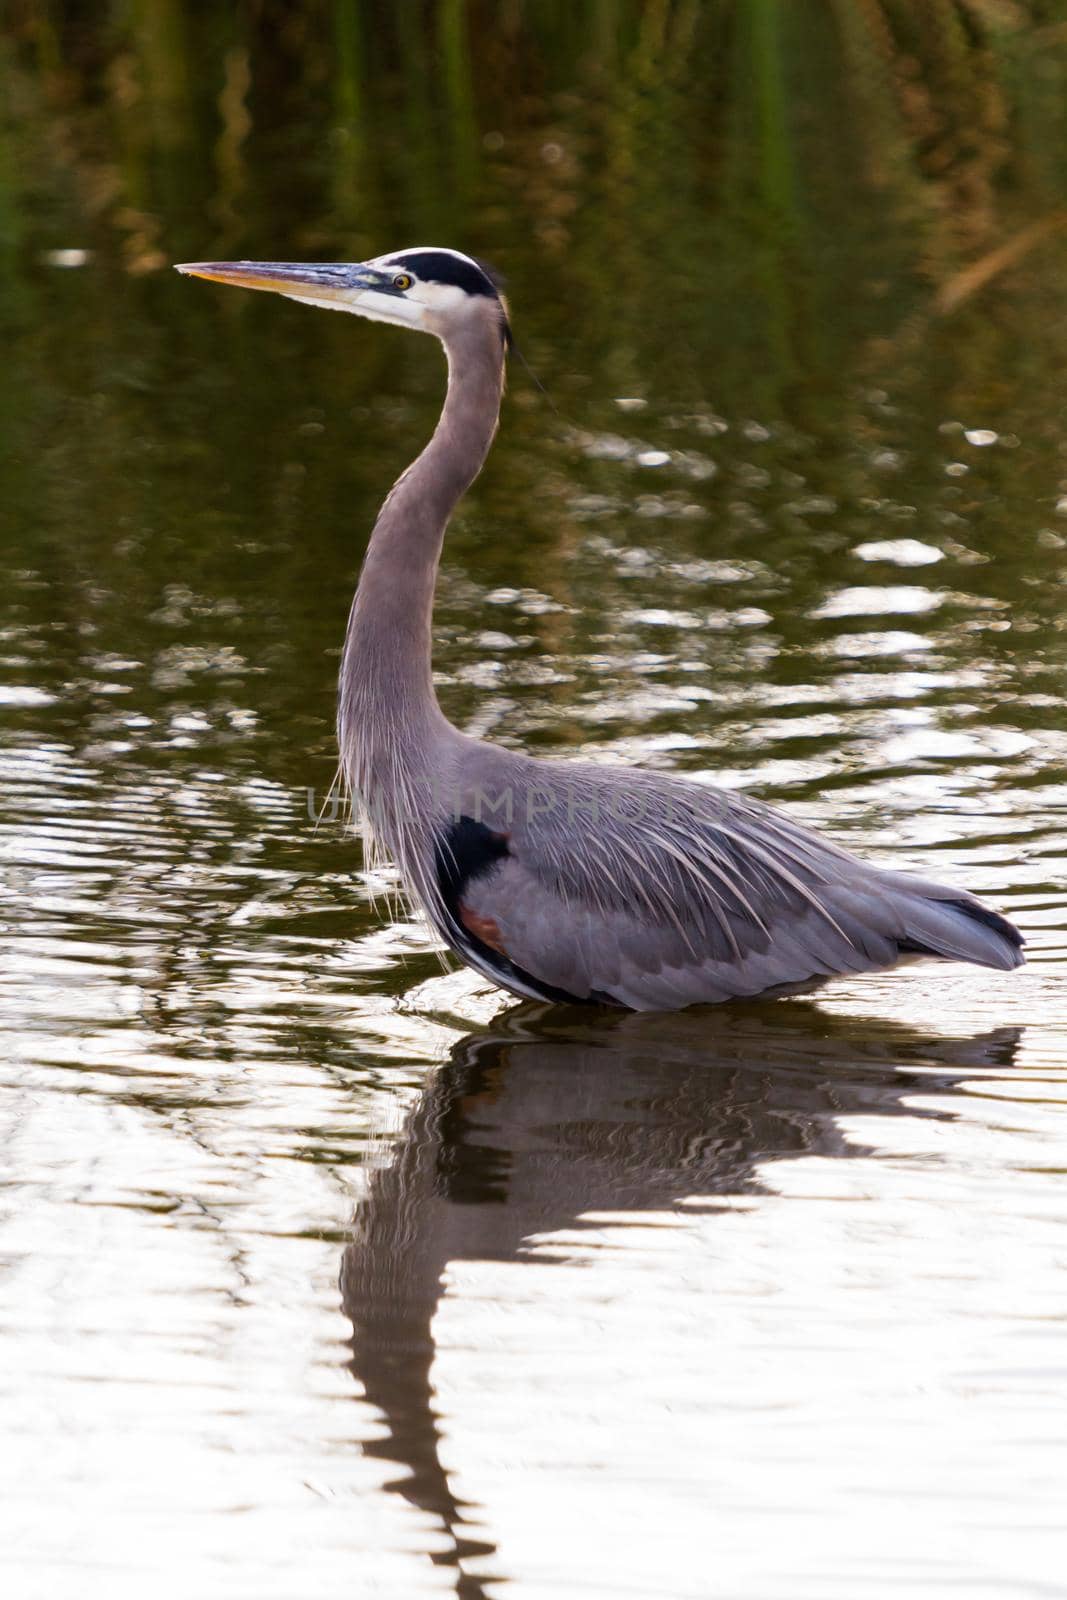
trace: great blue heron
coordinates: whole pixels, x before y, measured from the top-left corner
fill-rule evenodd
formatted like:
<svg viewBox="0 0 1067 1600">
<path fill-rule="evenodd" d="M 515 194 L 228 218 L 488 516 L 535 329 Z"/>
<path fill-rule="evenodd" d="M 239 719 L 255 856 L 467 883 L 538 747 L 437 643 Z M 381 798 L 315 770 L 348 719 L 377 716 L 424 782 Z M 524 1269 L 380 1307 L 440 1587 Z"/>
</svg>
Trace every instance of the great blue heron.
<svg viewBox="0 0 1067 1600">
<path fill-rule="evenodd" d="M 354 264 L 228 262 L 181 265 L 183 272 L 431 333 L 445 345 L 449 378 L 443 412 L 429 444 L 391 488 L 374 526 L 349 620 L 340 673 L 338 727 L 342 774 L 369 822 L 373 847 L 394 859 L 411 898 L 460 959 L 517 996 L 655 1011 L 811 988 L 832 976 L 888 968 L 908 958 L 930 957 L 1010 970 L 1021 963 L 1022 937 L 1012 924 L 963 890 L 871 866 L 759 801 L 669 774 L 528 756 L 462 734 L 441 713 L 430 677 L 432 604 L 443 537 L 452 510 L 481 469 L 498 424 L 510 330 L 506 305 L 488 268 L 455 250 L 418 247 Z"/>
</svg>

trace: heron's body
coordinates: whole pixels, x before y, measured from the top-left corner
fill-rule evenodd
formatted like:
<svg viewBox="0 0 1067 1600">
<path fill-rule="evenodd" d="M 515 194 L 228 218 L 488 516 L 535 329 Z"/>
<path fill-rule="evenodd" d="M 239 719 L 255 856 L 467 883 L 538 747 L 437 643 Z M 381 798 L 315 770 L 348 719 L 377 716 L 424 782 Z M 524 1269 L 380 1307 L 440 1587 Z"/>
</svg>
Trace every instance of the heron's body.
<svg viewBox="0 0 1067 1600">
<path fill-rule="evenodd" d="M 339 742 L 345 780 L 368 816 L 376 844 L 394 859 L 412 898 L 459 957 L 515 995 L 656 1010 L 811 987 L 835 975 L 883 969 L 920 955 L 1008 969 L 1021 964 L 1021 937 L 1012 925 L 965 891 L 869 866 L 820 835 L 752 799 L 658 772 L 534 758 L 465 736 L 448 722 L 437 703 L 431 676 L 432 603 L 442 540 L 452 510 L 483 464 L 498 423 L 508 333 L 505 308 L 479 265 L 452 251 L 409 250 L 355 268 L 243 263 L 203 264 L 188 270 L 431 331 L 446 345 L 449 389 L 434 438 L 393 488 L 376 522 L 350 617 L 340 677 Z"/>
</svg>

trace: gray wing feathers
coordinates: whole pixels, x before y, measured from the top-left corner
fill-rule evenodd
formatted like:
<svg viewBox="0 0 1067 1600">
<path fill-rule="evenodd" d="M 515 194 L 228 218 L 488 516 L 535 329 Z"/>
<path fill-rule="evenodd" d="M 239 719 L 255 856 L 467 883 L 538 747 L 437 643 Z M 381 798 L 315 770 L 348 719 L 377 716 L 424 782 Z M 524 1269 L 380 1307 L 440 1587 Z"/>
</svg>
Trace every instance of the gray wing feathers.
<svg viewBox="0 0 1067 1600">
<path fill-rule="evenodd" d="M 1015 929 L 963 891 L 867 866 L 842 849 L 755 801 L 652 774 L 626 772 L 626 780 L 655 780 L 642 794 L 642 815 L 629 820 L 605 807 L 587 827 L 565 827 L 551 817 L 514 823 L 507 858 L 471 888 L 467 899 L 477 914 L 494 920 L 509 959 L 542 982 L 583 998 L 596 990 L 636 1009 L 660 1009 L 806 987 L 832 976 L 886 968 L 909 956 L 928 955 L 1009 969 L 1021 961 Z M 618 783 L 623 774 L 593 768 L 595 778 Z"/>
</svg>

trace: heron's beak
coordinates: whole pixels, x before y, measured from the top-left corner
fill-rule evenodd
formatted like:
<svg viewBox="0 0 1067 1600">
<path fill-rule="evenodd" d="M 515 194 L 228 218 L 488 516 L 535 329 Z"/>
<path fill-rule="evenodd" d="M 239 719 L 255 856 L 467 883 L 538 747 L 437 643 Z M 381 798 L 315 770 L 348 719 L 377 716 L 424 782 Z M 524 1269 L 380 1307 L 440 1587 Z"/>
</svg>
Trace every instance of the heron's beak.
<svg viewBox="0 0 1067 1600">
<path fill-rule="evenodd" d="M 186 263 L 175 266 L 179 272 L 226 284 L 279 293 L 289 298 L 325 308 L 347 311 L 376 320 L 392 322 L 411 327 L 419 327 L 424 308 L 419 302 L 410 300 L 393 286 L 394 273 L 368 264 L 322 264 L 237 261 Z"/>
</svg>

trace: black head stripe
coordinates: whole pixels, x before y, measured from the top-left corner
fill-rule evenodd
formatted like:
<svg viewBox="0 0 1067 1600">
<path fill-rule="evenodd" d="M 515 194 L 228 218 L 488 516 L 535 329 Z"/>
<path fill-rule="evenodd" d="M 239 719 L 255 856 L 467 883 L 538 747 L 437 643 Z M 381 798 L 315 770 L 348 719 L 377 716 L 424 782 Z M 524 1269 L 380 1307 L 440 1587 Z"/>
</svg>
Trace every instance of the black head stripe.
<svg viewBox="0 0 1067 1600">
<path fill-rule="evenodd" d="M 454 256 L 447 252 L 428 249 L 409 251 L 390 259 L 389 264 L 407 268 L 421 281 L 457 286 L 469 294 L 498 298 L 498 281 L 496 274 L 486 264 Z"/>
</svg>

